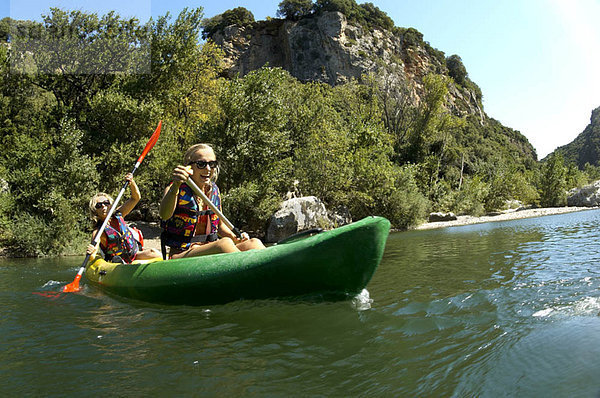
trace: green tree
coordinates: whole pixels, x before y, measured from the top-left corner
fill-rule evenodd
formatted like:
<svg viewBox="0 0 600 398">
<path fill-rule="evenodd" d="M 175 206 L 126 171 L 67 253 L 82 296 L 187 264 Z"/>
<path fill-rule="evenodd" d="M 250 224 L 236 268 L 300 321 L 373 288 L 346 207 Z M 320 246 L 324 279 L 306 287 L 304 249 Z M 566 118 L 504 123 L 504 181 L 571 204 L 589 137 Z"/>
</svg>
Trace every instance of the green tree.
<svg viewBox="0 0 600 398">
<path fill-rule="evenodd" d="M 416 47 L 420 46 L 424 44 L 423 34 L 414 28 L 410 27 L 410 28 L 400 30 L 403 43 L 406 47 Z"/>
<path fill-rule="evenodd" d="M 567 169 L 565 165 L 563 156 L 559 153 L 550 155 L 542 165 L 539 185 L 538 189 L 540 193 L 540 205 L 543 207 L 553 207 L 564 206 L 566 205 Z"/>
<path fill-rule="evenodd" d="M 459 189 L 454 191 L 443 199 L 447 202 L 441 207 L 443 210 L 452 211 L 459 215 L 467 215 L 480 216 L 484 214 L 486 210 L 485 207 L 486 198 L 489 198 L 490 186 L 484 180 L 482 177 L 477 175 L 472 177 L 467 176 Z"/>
<path fill-rule="evenodd" d="M 82 132 L 74 128 L 72 121 L 64 120 L 58 125 L 53 127 L 48 131 L 22 128 L 10 137 L 10 141 L 6 143 L 9 152 L 4 162 L 7 172 L 4 177 L 12 199 L 12 207 L 6 216 L 10 220 L 3 245 L 22 256 L 27 255 L 34 256 L 78 252 L 83 244 L 84 238 L 81 226 L 86 224 L 86 207 L 87 201 L 97 187 L 98 178 L 95 169 L 96 161 L 81 152 Z"/>
<path fill-rule="evenodd" d="M 392 19 L 384 12 L 377 7 L 371 2 L 367 2 L 359 5 L 361 20 L 364 21 L 362 24 L 370 28 L 379 28 L 391 31 L 394 27 L 394 23 Z"/>
<path fill-rule="evenodd" d="M 13 22 L 11 18 L 6 17 L 0 20 L 0 42 L 8 42 L 9 40 L 10 35 L 11 31 L 11 25 Z"/>
<path fill-rule="evenodd" d="M 145 27 L 139 24 L 138 19 L 123 19 L 112 11 L 100 18 L 95 14 L 87 14 L 81 11 L 68 12 L 53 7 L 50 14 L 43 17 L 43 23 L 22 31 L 12 37 L 12 50 L 15 54 L 14 71 L 27 75 L 33 83 L 53 93 L 63 113 L 67 113 L 78 119 L 81 111 L 86 108 L 88 99 L 96 93 L 112 84 L 118 73 L 131 74 L 148 72 L 150 64 L 149 51 Z"/>
<path fill-rule="evenodd" d="M 447 171 L 447 165 L 451 162 L 458 163 L 460 149 L 458 148 L 454 138 L 465 126 L 464 120 L 449 113 L 444 107 L 448 90 L 449 79 L 445 76 L 431 74 L 424 77 L 425 94 L 421 104 L 417 108 L 415 121 L 406 135 L 406 143 L 398 149 L 401 151 L 400 159 L 407 162 L 420 164 L 420 175 L 418 179 L 421 189 L 433 202 L 439 202 L 444 193 L 438 190 L 443 187 L 438 185 L 440 180 Z"/>
<path fill-rule="evenodd" d="M 375 75 L 371 74 L 364 77 L 365 83 L 374 89 L 378 99 L 382 113 L 383 122 L 388 134 L 392 137 L 396 160 L 399 160 L 398 157 L 406 143 L 409 132 L 414 128 L 418 115 L 417 110 L 413 103 L 408 86 L 405 82 L 400 81 L 396 75 L 392 74 L 381 74 Z"/>
<path fill-rule="evenodd" d="M 287 179 L 291 165 L 291 144 L 287 127 L 288 115 L 293 112 L 289 105 L 297 83 L 288 73 L 280 69 L 264 68 L 250 73 L 242 78 L 237 78 L 227 83 L 219 96 L 220 114 L 197 138 L 199 142 L 208 142 L 213 144 L 222 165 L 222 172 L 218 182 L 226 196 L 224 205 L 234 221 L 252 230 L 262 229 L 267 218 L 278 205 L 283 194 L 290 184 L 282 186 Z"/>
<path fill-rule="evenodd" d="M 439 126 L 442 121 L 441 119 L 446 95 L 448 94 L 447 81 L 444 76 L 430 74 L 425 77 L 423 81 L 425 86 L 425 95 L 418 111 L 419 115 L 415 124 L 408 137 L 408 161 L 418 163 L 423 162 L 426 156 L 429 152 L 429 145 L 436 136 L 439 131 Z"/>
<path fill-rule="evenodd" d="M 223 57 L 222 51 L 212 42 L 199 43 L 199 38 L 203 13 L 201 9 L 184 9 L 173 22 L 169 15 L 159 18 L 152 26 L 152 74 L 140 76 L 137 82 L 138 86 L 131 87 L 131 96 L 139 100 L 149 100 L 158 101 L 166 114 L 170 116 L 170 132 L 175 135 L 174 142 L 183 149 L 196 142 L 197 132 L 203 129 L 203 125 L 215 114 L 219 112 L 217 98 L 221 83 L 218 77 Z"/>
<path fill-rule="evenodd" d="M 484 200 L 485 211 L 489 211 L 504 210 L 506 207 L 506 202 L 512 198 L 516 189 L 514 177 L 516 175 L 515 170 L 511 168 L 511 167 L 499 162 L 496 165 L 488 177 L 488 181 L 489 190 Z"/>
<path fill-rule="evenodd" d="M 599 180 L 600 180 L 600 167 L 591 165 L 590 163 L 585 163 L 584 168 L 583 170 L 587 178 L 587 183 L 593 182 Z"/>
<path fill-rule="evenodd" d="M 312 0 L 284 0 L 279 3 L 277 14 L 278 16 L 286 19 L 297 20 L 311 13 L 313 4 L 312 5 Z"/>
<path fill-rule="evenodd" d="M 301 103 L 309 103 L 308 113 L 301 116 L 307 125 L 299 124 L 300 130 L 313 133 L 303 135 L 301 139 L 304 143 L 295 151 L 295 175 L 299 177 L 303 191 L 324 199 L 328 206 L 334 208 L 340 206 L 347 207 L 355 218 L 384 213 L 397 228 L 405 228 L 423 218 L 428 202 L 420 193 L 415 182 L 414 169 L 410 166 L 399 168 L 391 159 L 393 152 L 393 141 L 383 123 L 376 89 L 353 82 L 332 89 L 322 85 L 310 85 L 313 96 L 310 100 L 300 99 Z"/>
<path fill-rule="evenodd" d="M 347 17 L 353 16 L 356 11 L 358 6 L 355 0 L 316 0 L 314 6 L 314 10 L 317 14 L 328 11 L 337 11 L 342 13 Z"/>
<path fill-rule="evenodd" d="M 566 174 L 565 178 L 566 184 L 566 189 L 569 189 L 577 187 L 581 187 L 587 184 L 588 182 L 585 172 L 581 171 L 574 162 L 567 162 L 566 167 Z"/>
<path fill-rule="evenodd" d="M 454 80 L 457 83 L 464 86 L 466 81 L 467 75 L 467 71 L 459 55 L 452 55 L 446 59 L 446 64 L 448 69 L 448 73 Z"/>
</svg>

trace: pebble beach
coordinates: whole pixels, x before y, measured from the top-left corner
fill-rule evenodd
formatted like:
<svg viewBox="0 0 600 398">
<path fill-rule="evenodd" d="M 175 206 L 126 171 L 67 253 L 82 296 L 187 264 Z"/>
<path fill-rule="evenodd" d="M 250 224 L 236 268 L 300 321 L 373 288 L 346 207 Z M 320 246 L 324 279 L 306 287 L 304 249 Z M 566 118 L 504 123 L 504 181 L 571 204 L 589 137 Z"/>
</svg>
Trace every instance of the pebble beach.
<svg viewBox="0 0 600 398">
<path fill-rule="evenodd" d="M 478 217 L 466 215 L 457 217 L 458 220 L 438 222 L 427 222 L 412 229 L 423 230 L 443 228 L 447 227 L 469 225 L 489 222 L 506 221 L 527 218 L 552 215 L 596 209 L 599 207 L 557 207 L 555 208 L 514 209 L 506 211 L 499 214 L 482 216 Z"/>
</svg>

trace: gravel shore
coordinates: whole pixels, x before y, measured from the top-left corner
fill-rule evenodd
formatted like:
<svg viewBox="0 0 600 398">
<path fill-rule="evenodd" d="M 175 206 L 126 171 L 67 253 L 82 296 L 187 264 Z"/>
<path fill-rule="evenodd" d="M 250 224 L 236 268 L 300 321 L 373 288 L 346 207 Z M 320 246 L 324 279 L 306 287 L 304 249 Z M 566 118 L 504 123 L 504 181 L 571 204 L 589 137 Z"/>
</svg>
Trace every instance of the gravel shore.
<svg viewBox="0 0 600 398">
<path fill-rule="evenodd" d="M 143 232 L 144 239 L 144 248 L 153 248 L 161 251 L 160 239 L 160 235 L 162 230 L 159 223 L 155 222 L 147 222 L 138 221 L 130 223 Z"/>
<path fill-rule="evenodd" d="M 424 230 L 467 225 L 490 222 L 514 220 L 518 219 L 535 217 L 559 214 L 581 211 L 595 209 L 599 207 L 558 207 L 556 208 L 540 208 L 519 210 L 519 209 L 505 211 L 497 215 L 490 215 L 478 217 L 470 216 L 458 216 L 457 220 L 441 222 L 430 222 L 422 224 L 412 229 L 420 230 Z"/>
</svg>

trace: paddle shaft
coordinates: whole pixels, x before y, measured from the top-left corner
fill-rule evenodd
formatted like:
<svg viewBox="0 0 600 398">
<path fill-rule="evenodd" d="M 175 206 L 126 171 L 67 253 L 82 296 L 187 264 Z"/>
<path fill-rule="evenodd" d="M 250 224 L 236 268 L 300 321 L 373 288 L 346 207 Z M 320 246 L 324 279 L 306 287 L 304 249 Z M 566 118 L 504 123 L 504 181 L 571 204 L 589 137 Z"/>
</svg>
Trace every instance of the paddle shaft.
<svg viewBox="0 0 600 398">
<path fill-rule="evenodd" d="M 240 230 L 235 227 L 225 216 L 212 202 L 206 195 L 195 183 L 191 177 L 187 179 L 186 183 L 208 206 L 213 212 L 219 216 L 219 217 L 227 227 L 231 229 L 234 234 L 240 239 L 242 238 L 242 234 Z"/>
</svg>

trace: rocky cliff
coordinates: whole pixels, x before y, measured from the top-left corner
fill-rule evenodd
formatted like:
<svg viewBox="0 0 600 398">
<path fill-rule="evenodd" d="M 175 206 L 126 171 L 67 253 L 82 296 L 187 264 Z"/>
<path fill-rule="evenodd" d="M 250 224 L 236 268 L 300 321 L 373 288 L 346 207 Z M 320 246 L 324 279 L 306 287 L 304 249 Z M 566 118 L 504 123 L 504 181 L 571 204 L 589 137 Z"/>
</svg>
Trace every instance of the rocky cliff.
<svg viewBox="0 0 600 398">
<path fill-rule="evenodd" d="M 564 146 L 557 148 L 555 152 L 562 153 L 565 158 L 565 160 L 573 162 L 581 169 L 583 169 L 586 163 L 596 166 L 600 165 L 600 106 L 592 111 L 590 123 L 579 136 L 576 137 L 574 141 Z"/>
<path fill-rule="evenodd" d="M 362 27 L 349 24 L 345 16 L 338 12 L 325 12 L 320 15 L 307 17 L 298 21 L 275 19 L 257 22 L 249 27 L 232 25 L 213 35 L 212 39 L 223 48 L 226 58 L 226 72 L 229 77 L 242 76 L 265 65 L 282 68 L 298 79 L 304 81 L 319 81 L 334 85 L 346 83 L 351 79 L 360 79 L 365 73 L 375 73 L 389 80 L 403 85 L 409 91 L 413 103 L 419 103 L 424 93 L 423 79 L 428 73 L 448 74 L 443 53 L 434 49 L 422 40 L 422 35 L 414 29 L 392 32 L 378 29 L 368 31 Z M 481 103 L 480 92 L 454 84 L 450 89 L 449 107 L 453 114 L 460 116 L 475 115 L 484 123 L 485 117 Z"/>
</svg>

